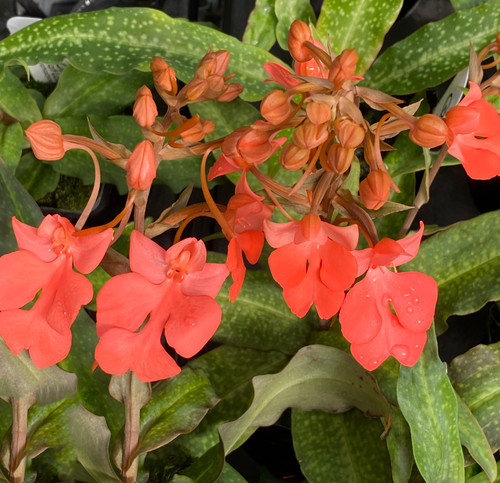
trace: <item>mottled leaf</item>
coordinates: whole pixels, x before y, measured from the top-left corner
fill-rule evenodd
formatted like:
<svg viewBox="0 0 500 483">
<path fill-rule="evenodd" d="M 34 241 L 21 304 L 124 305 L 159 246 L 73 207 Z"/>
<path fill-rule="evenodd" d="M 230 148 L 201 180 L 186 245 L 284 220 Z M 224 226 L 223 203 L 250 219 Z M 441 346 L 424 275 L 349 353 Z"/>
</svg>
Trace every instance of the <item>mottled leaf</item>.
<svg viewBox="0 0 500 483">
<path fill-rule="evenodd" d="M 315 483 L 332 481 L 332 474 L 336 483 L 348 483 L 366 481 L 377 483 L 385 483 L 391 480 L 391 474 L 390 463 L 386 444 L 380 437 L 384 429 L 382 424 L 376 420 L 367 418 L 357 410 L 353 410 L 340 414 L 330 414 L 313 411 L 292 410 L 292 433 L 295 452 L 297 458 L 300 463 L 301 469 L 308 482 Z"/>
<path fill-rule="evenodd" d="M 4 67 L 0 69 L 0 109 L 4 111 L 10 116 L 19 121 L 24 121 L 35 122 L 42 118 L 40 111 L 35 101 L 18 77 L 11 72 L 9 68 Z"/>
<path fill-rule="evenodd" d="M 365 75 L 364 85 L 384 91 L 390 94 L 410 94 L 443 82 L 468 65 L 469 60 L 470 42 L 477 51 L 493 41 L 500 28 L 500 2 L 491 2 L 466 11 L 459 11 L 439 21 L 427 24 L 406 38 L 390 47 L 379 57 Z"/>
<path fill-rule="evenodd" d="M 273 46 L 276 40 L 276 35 L 275 31 L 277 23 L 277 18 L 274 10 L 275 6 L 275 0 L 256 0 L 254 8 L 250 14 L 247 23 L 247 25 L 242 38 L 243 42 L 268 50 Z"/>
<path fill-rule="evenodd" d="M 495 458 L 487 439 L 478 422 L 460 396 L 457 395 L 458 407 L 458 417 L 460 438 L 463 446 L 465 446 L 474 460 L 481 466 L 488 475 L 491 481 L 495 480 L 497 476 L 497 470 Z"/>
<path fill-rule="evenodd" d="M 189 80 L 202 57 L 209 50 L 227 49 L 231 54 L 228 73 L 237 72 L 236 81 L 246 86 L 242 97 L 248 100 L 261 99 L 270 88 L 263 80 L 267 75 L 262 66 L 264 62 L 278 60 L 262 49 L 241 42 L 235 38 L 203 25 L 169 17 L 160 10 L 141 8 L 109 8 L 109 9 L 77 14 L 62 15 L 41 20 L 0 41 L 0 63 L 12 59 L 22 60 L 31 65 L 40 62 L 51 64 L 59 63 L 65 58 L 75 67 L 86 72 L 106 72 L 116 74 L 123 74 L 135 68 L 146 71 L 153 56 L 163 57 L 175 70 L 179 78 L 185 82 Z"/>
<path fill-rule="evenodd" d="M 155 387 L 151 399 L 141 410 L 141 429 L 137 454 L 147 452 L 166 444 L 182 433 L 192 431 L 199 423 L 209 409 L 215 405 L 217 398 L 208 380 L 200 374 L 187 367 L 178 375 L 165 381 Z"/>
<path fill-rule="evenodd" d="M 309 0 L 276 0 L 275 5 L 275 13 L 278 20 L 276 28 L 276 37 L 278 42 L 282 49 L 288 50 L 288 33 L 291 23 L 295 20 L 301 20 L 308 24 L 314 24 L 316 19 L 315 13 L 311 6 Z"/>
<path fill-rule="evenodd" d="M 8 167 L 13 171 L 14 171 L 18 164 L 21 157 L 23 142 L 23 130 L 20 123 L 16 122 L 10 125 L 0 124 L 0 156 Z"/>
<path fill-rule="evenodd" d="M 489 301 L 500 300 L 500 284 L 498 284 L 498 275 L 500 271 L 500 245 L 491 241 L 500 239 L 500 211 L 493 211 L 463 222 L 458 223 L 443 231 L 429 238 L 422 243 L 417 257 L 410 262 L 401 266 L 401 270 L 407 271 L 412 270 L 423 272 L 433 277 L 438 284 L 439 292 L 435 318 L 438 333 L 444 332 L 446 318 L 453 314 L 463 315 L 475 312 Z"/>
<path fill-rule="evenodd" d="M 12 353 L 2 339 L 0 339 L 0 396 L 6 398 L 19 399 L 27 395 L 33 396 L 40 405 L 47 404 L 58 400 L 76 391 L 77 378 L 74 374 L 64 371 L 55 365 L 40 369 L 35 366 L 31 360 L 27 351 L 23 351 L 17 356 Z"/>
<path fill-rule="evenodd" d="M 500 413 L 500 342 L 490 345 L 477 345 L 464 354 L 457 357 L 451 362 L 449 369 L 450 378 L 457 392 L 463 400 L 479 423 L 487 438 L 493 453 L 500 449 L 500 421 L 498 417 Z"/>
<path fill-rule="evenodd" d="M 410 427 L 414 457 L 419 470 L 427 483 L 439 483 L 445 481 L 459 483 L 464 481 L 464 459 L 460 442 L 457 415 L 457 402 L 454 390 L 448 378 L 444 364 L 439 360 L 434 325 L 428 332 L 428 340 L 418 362 L 412 367 L 401 366 L 397 389 L 398 401 L 402 412 Z"/>
<path fill-rule="evenodd" d="M 56 190 L 59 183 L 60 175 L 53 168 L 51 164 L 40 161 L 34 156 L 32 152 L 27 152 L 21 159 L 15 171 L 16 177 L 35 200 L 39 200 L 48 194 Z"/>
<path fill-rule="evenodd" d="M 450 0 L 453 7 L 456 11 L 461 10 L 465 10 L 482 4 L 490 2 L 491 0 Z"/>
<path fill-rule="evenodd" d="M 285 368 L 277 374 L 258 376 L 253 379 L 255 395 L 250 408 L 238 419 L 220 426 L 219 431 L 227 454 L 237 448 L 260 426 L 268 426 L 274 424 L 285 409 L 289 407 L 304 410 L 320 410 L 330 412 L 343 412 L 355 406 L 370 416 L 388 416 L 389 406 L 380 391 L 373 376 L 356 363 L 352 357 L 341 350 L 326 346 L 314 345 L 301 348 Z"/>
<path fill-rule="evenodd" d="M 333 51 L 337 56 L 343 49 L 354 48 L 359 56 L 356 74 L 363 74 L 372 63 L 381 47 L 385 35 L 396 19 L 403 3 L 401 0 L 324 0 L 316 27 L 318 32 L 321 36 L 325 46 L 328 38 Z"/>
</svg>

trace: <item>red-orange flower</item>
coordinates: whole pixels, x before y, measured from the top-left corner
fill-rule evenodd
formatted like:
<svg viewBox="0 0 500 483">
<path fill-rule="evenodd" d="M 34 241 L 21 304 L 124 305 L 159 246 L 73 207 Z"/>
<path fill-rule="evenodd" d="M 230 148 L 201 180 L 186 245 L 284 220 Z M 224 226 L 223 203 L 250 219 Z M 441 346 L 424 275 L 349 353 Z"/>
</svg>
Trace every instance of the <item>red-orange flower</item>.
<svg viewBox="0 0 500 483">
<path fill-rule="evenodd" d="M 222 264 L 206 263 L 206 248 L 202 241 L 191 238 L 184 239 L 165 250 L 138 231 L 132 231 L 130 247 L 130 264 L 132 272 L 113 277 L 103 287 L 97 296 L 97 332 L 100 339 L 96 348 L 95 357 L 98 364 L 107 373 L 119 375 L 131 370 L 143 381 L 161 380 L 175 375 L 180 372 L 180 368 L 164 349 L 161 343 L 161 337 L 163 332 L 167 342 L 181 357 L 192 357 L 207 343 L 219 325 L 221 318 L 221 309 L 214 299 L 228 274 L 228 268 Z"/>
<path fill-rule="evenodd" d="M 138 143 L 127 162 L 126 167 L 126 179 L 129 186 L 138 190 L 145 190 L 151 187 L 152 182 L 156 176 L 156 166 L 154 148 L 152 143 L 148 140 L 145 140 Z"/>
<path fill-rule="evenodd" d="M 109 229 L 101 233 L 79 236 L 75 236 L 75 229 L 67 219 L 57 215 L 47 215 L 38 228 L 29 226 L 13 218 L 13 228 L 19 247 L 18 251 L 6 254 L 0 258 L 0 333 L 9 348 L 17 355 L 24 349 L 28 349 L 32 360 L 39 369 L 61 361 L 68 354 L 71 344 L 71 327 L 82 305 L 89 303 L 92 298 L 92 285 L 87 278 L 73 270 L 73 266 L 82 273 L 89 273 L 95 269 L 103 257 L 111 241 L 113 230 Z M 29 310 L 23 307 L 35 298 L 34 304 Z"/>
<path fill-rule="evenodd" d="M 231 273 L 233 281 L 229 291 L 229 297 L 231 301 L 235 301 L 242 286 L 246 272 L 245 263 L 243 257 L 243 252 L 250 264 L 254 264 L 258 262 L 264 243 L 263 222 L 271 217 L 274 207 L 261 203 L 264 198 L 254 194 L 248 185 L 244 171 L 236 186 L 235 193 L 229 201 L 224 215 L 235 235 L 229 240 L 227 259 L 226 263 Z"/>
<path fill-rule="evenodd" d="M 422 223 L 419 232 L 402 240 L 383 239 L 374 247 L 356 253 L 359 267 L 358 276 L 367 270 L 366 276 L 349 290 L 339 314 L 343 335 L 351 344 L 351 351 L 355 359 L 366 369 L 373 370 L 391 355 L 404 365 L 411 366 L 416 363 L 426 342 L 426 331 L 431 326 L 437 300 L 437 285 L 434 279 L 420 272 L 392 272 L 388 267 L 393 267 L 406 263 L 417 255 L 424 227 Z"/>
<path fill-rule="evenodd" d="M 482 97 L 481 90 L 477 84 L 470 82 L 470 90 L 461 102 L 446 113 L 446 122 L 450 131 L 446 142 L 449 147 L 449 153 L 461 161 L 469 177 L 481 180 L 489 179 L 500 175 L 500 156 L 498 148 L 500 144 L 500 118 L 494 107 Z"/>
<path fill-rule="evenodd" d="M 284 298 L 293 313 L 300 317 L 305 316 L 311 306 L 315 305 L 320 318 L 328 319 L 338 311 L 344 299 L 344 291 L 350 287 L 355 279 L 357 268 L 356 260 L 351 252 L 356 247 L 358 239 L 358 230 L 356 226 L 340 227 L 328 224 L 320 219 L 318 215 L 308 214 L 301 220 L 281 224 L 268 221 L 264 221 L 264 230 L 267 240 L 272 247 L 276 248 L 269 257 L 269 266 L 274 279 L 282 286 Z"/>
</svg>

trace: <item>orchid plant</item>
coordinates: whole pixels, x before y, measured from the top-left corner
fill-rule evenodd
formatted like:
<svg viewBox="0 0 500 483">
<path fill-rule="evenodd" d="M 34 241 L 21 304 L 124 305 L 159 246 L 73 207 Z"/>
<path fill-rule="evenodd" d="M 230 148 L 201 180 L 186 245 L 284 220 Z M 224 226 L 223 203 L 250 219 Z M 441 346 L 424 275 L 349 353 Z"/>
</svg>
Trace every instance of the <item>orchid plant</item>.
<svg viewBox="0 0 500 483">
<path fill-rule="evenodd" d="M 419 210 L 429 201 L 431 183 L 448 165 L 460 165 L 469 178 L 483 182 L 500 177 L 500 118 L 496 107 L 499 92 L 500 8 L 498 2 L 453 1 L 456 13 L 423 28 L 379 54 L 384 37 L 402 9 L 401 0 L 324 1 L 317 19 L 308 1 L 258 0 L 242 42 L 204 25 L 173 19 L 156 10 L 119 8 L 45 19 L 0 42 L 1 79 L 0 204 L 0 481 L 135 482 L 139 481 L 212 482 L 255 481 L 231 459 L 259 429 L 280 424 L 293 441 L 296 463 L 280 476 L 291 481 L 496 482 L 500 441 L 500 344 L 495 336 L 456 355 L 447 367 L 439 357 L 437 335 L 446 333 L 449 316 L 477 313 L 485 305 L 498 314 L 499 210 L 491 211 L 446 227 L 426 224 Z M 35 201 L 53 188 L 63 172 L 93 185 L 87 203 L 74 223 L 61 213 L 43 214 Z M 48 96 L 27 87 L 23 66 L 64 61 L 67 65 Z M 432 111 L 432 88 L 467 67 L 468 77 L 454 106 Z M 115 184 L 124 202 L 102 225 L 89 222 L 103 182 Z M 165 183 L 176 196 L 155 219 L 147 211 L 152 188 Z M 267 52 L 277 42 L 290 57 L 289 65 Z M 194 236 L 201 218 L 210 218 L 212 232 Z M 209 250 L 215 240 L 225 240 L 223 252 Z M 229 197 L 216 196 L 220 185 L 231 188 Z M 453 31 L 455 42 L 443 44 Z"/>
</svg>

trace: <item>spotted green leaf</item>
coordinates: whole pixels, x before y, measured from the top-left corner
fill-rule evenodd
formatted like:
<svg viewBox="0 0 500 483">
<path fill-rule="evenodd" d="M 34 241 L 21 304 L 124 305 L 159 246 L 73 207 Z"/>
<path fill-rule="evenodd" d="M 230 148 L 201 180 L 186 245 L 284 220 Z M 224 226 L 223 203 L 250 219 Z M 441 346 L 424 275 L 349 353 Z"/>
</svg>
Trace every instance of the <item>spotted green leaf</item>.
<svg viewBox="0 0 500 483">
<path fill-rule="evenodd" d="M 412 270 L 424 272 L 435 279 L 438 285 L 439 293 L 435 317 L 437 333 L 444 331 L 446 319 L 453 314 L 463 315 L 475 312 L 489 301 L 500 300 L 500 286 L 498 282 L 498 275 L 500 271 L 500 244 L 491 241 L 500 239 L 500 211 L 494 211 L 457 224 L 429 238 L 422 243 L 417 257 L 400 268 L 406 271 Z"/>
<path fill-rule="evenodd" d="M 310 345 L 300 349 L 280 373 L 254 377 L 253 382 L 255 395 L 251 405 L 247 411 L 238 419 L 220 426 L 219 431 L 227 454 L 237 448 L 260 426 L 269 426 L 275 423 L 284 410 L 289 407 L 308 411 L 317 410 L 328 412 L 343 412 L 355 406 L 370 416 L 388 416 L 390 406 L 380 392 L 373 376 L 356 363 L 352 357 L 341 350 L 331 347 L 319 345 Z"/>
<path fill-rule="evenodd" d="M 339 414 L 331 414 L 314 411 L 308 411 L 292 410 L 292 433 L 295 453 L 305 477 L 311 482 L 321 482 L 332 481 L 332 474 L 336 483 L 346 483 L 366 481 L 373 483 L 385 483 L 391 480 L 391 467 L 385 442 L 380 436 L 384 429 L 379 420 L 366 418 L 360 411 L 354 410 Z"/>
<path fill-rule="evenodd" d="M 51 165 L 36 159 L 32 152 L 27 152 L 21 159 L 16 169 L 15 173 L 16 177 L 35 200 L 39 200 L 56 189 L 59 183 L 60 174 L 55 171 Z"/>
<path fill-rule="evenodd" d="M 5 67 L 0 67 L 0 109 L 4 111 L 10 116 L 19 121 L 26 121 L 35 122 L 42 118 L 40 111 L 35 101 L 18 77 L 11 72 L 9 68 Z"/>
<path fill-rule="evenodd" d="M 379 57 L 365 75 L 364 84 L 370 87 L 382 90 L 390 94 L 409 94 L 438 84 L 448 79 L 468 65 L 469 59 L 470 43 L 478 51 L 496 38 L 496 34 L 500 29 L 500 2 L 493 2 L 477 6 L 469 10 L 457 12 L 439 21 L 427 24 L 406 38 L 390 47 Z"/>
<path fill-rule="evenodd" d="M 492 0 L 450 0 L 453 7 L 456 11 L 461 10 L 465 10 L 482 4 L 490 2 Z"/>
<path fill-rule="evenodd" d="M 481 426 L 487 438 L 493 453 L 500 448 L 500 424 L 498 416 L 500 412 L 500 343 L 488 345 L 479 345 L 471 349 L 466 353 L 453 359 L 449 369 L 450 378 L 455 388 Z"/>
<path fill-rule="evenodd" d="M 420 358 L 414 367 L 401 366 L 397 389 L 399 406 L 410 427 L 414 455 L 416 463 L 420 472 L 427 483 L 438 483 L 446 481 L 457 483 L 464 482 L 464 461 L 459 434 L 457 415 L 457 402 L 454 390 L 447 375 L 446 370 L 438 355 L 434 325 L 428 332 L 428 340 Z"/>
<path fill-rule="evenodd" d="M 276 32 L 277 18 L 274 10 L 275 4 L 275 0 L 256 0 L 254 8 L 249 16 L 246 28 L 242 38 L 243 42 L 268 50 L 273 46 L 276 40 Z"/>
<path fill-rule="evenodd" d="M 486 437 L 480 425 L 460 396 L 457 395 L 458 407 L 458 415 L 460 438 L 463 446 L 465 446 L 474 460 L 480 465 L 489 476 L 491 481 L 495 480 L 497 476 L 497 469 L 494 455 Z"/>
<path fill-rule="evenodd" d="M 395 21 L 402 6 L 402 0 L 324 0 L 316 27 L 325 45 L 328 38 L 334 53 L 338 55 L 343 49 L 354 48 L 359 56 L 357 68 L 357 74 L 363 74 L 373 62 L 382 45 L 384 36 Z"/>
<path fill-rule="evenodd" d="M 23 130 L 19 122 L 8 125 L 0 124 L 0 156 L 8 167 L 13 171 L 14 171 L 18 164 L 21 157 L 23 142 Z"/>
<path fill-rule="evenodd" d="M 288 50 L 288 33 L 291 23 L 295 20 L 302 20 L 308 24 L 310 23 L 314 24 L 316 19 L 314 11 L 311 6 L 309 0 L 276 0 L 275 7 L 275 13 L 278 20 L 276 28 L 276 37 L 278 42 L 282 49 Z"/>
<path fill-rule="evenodd" d="M 158 10 L 143 8 L 110 8 L 92 12 L 64 15 L 43 19 L 0 41 L 0 64 L 14 58 L 30 65 L 38 63 L 56 64 L 67 58 L 71 65 L 86 72 L 106 72 L 114 74 L 123 74 L 135 68 L 146 71 L 153 56 L 163 57 L 174 69 L 181 80 L 188 81 L 202 57 L 209 50 L 227 49 L 231 54 L 228 70 L 237 74 L 236 81 L 246 86 L 242 97 L 248 100 L 261 99 L 271 87 L 262 81 L 268 76 L 262 66 L 264 62 L 277 60 L 274 56 L 259 48 L 241 42 L 235 38 L 204 25 L 192 23 L 182 19 L 175 19 Z"/>
<path fill-rule="evenodd" d="M 14 176 L 10 170 L 0 158 L 0 256 L 11 251 L 17 250 L 18 246 L 12 230 L 11 220 L 14 215 L 21 221 L 36 226 L 41 222 L 42 216 L 41 212 L 38 206 L 26 190 Z"/>
<path fill-rule="evenodd" d="M 179 435 L 193 430 L 203 418 L 208 410 L 216 404 L 217 398 L 207 378 L 187 367 L 179 375 L 164 381 L 155 387 L 151 398 L 141 411 L 141 427 L 137 454 L 147 452 L 166 444 Z"/>
</svg>

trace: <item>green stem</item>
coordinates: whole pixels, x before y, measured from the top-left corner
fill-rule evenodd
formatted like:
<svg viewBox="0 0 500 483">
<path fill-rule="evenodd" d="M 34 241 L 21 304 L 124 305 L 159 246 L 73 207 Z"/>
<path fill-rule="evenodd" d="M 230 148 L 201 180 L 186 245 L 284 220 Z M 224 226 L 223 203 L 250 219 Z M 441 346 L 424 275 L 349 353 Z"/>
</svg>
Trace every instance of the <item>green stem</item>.
<svg viewBox="0 0 500 483">
<path fill-rule="evenodd" d="M 413 204 L 413 208 L 410 210 L 400 231 L 399 238 L 403 238 L 408 232 L 418 212 L 422 206 L 428 202 L 428 191 L 438 172 L 447 154 L 448 150 L 447 145 L 443 145 L 434 163 L 429 172 L 427 183 L 424 178 L 421 183 Z"/>
<path fill-rule="evenodd" d="M 135 392 L 134 387 L 134 383 L 139 382 L 133 373 L 129 371 L 128 375 L 129 381 L 129 389 L 127 397 L 124 398 L 125 416 L 125 421 L 122 460 L 122 481 L 125 483 L 134 483 L 137 481 L 138 466 L 138 458 L 135 454 L 138 446 L 140 429 L 140 415 L 141 405 L 136 402 L 134 396 Z"/>
<path fill-rule="evenodd" d="M 34 402 L 32 397 L 23 396 L 19 399 L 12 399 L 11 401 L 13 418 L 9 465 L 9 483 L 20 483 L 24 482 L 25 471 L 26 467 L 26 458 L 25 453 L 27 432 L 28 420 L 28 409 Z"/>
</svg>

